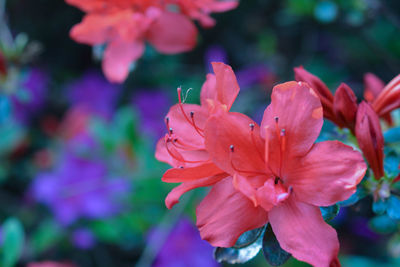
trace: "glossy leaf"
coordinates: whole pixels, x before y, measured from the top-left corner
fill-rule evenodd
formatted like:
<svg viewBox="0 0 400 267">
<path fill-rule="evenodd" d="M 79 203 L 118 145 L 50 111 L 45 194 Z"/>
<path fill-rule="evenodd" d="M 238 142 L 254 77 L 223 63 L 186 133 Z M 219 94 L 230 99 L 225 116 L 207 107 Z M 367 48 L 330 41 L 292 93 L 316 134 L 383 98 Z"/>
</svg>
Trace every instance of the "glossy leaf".
<svg viewBox="0 0 400 267">
<path fill-rule="evenodd" d="M 284 264 L 291 256 L 292 255 L 281 248 L 279 243 L 276 238 L 270 225 L 268 225 L 265 231 L 263 238 L 263 252 L 264 256 L 269 264 L 273 266 L 279 266 Z"/>
<path fill-rule="evenodd" d="M 384 137 L 385 143 L 393 143 L 400 142 L 400 127 L 395 127 L 397 128 L 392 128 L 388 130 L 384 133 Z"/>
<path fill-rule="evenodd" d="M 19 220 L 14 218 L 10 218 L 4 222 L 2 227 L 3 235 L 3 251 L 2 258 L 1 262 L 3 267 L 10 267 L 15 265 L 18 261 L 22 253 L 24 242 L 24 234 L 23 227 Z"/>
<path fill-rule="evenodd" d="M 389 217 L 396 220 L 400 220 L 400 198 L 397 196 L 392 195 L 388 200 L 387 209 L 387 213 Z"/>
<path fill-rule="evenodd" d="M 254 258 L 262 248 L 262 242 L 263 232 L 264 228 L 260 228 L 250 231 L 252 233 L 244 233 L 238 240 L 235 246 L 239 246 L 240 244 L 244 245 L 246 243 L 250 244 L 239 248 L 234 247 L 228 248 L 223 248 L 219 247 L 215 248 L 214 253 L 214 257 L 219 263 L 225 262 L 231 264 L 235 264 L 244 263 Z M 258 235 L 255 241 L 251 242 L 251 241 L 258 233 Z M 261 232 L 258 230 L 261 229 Z"/>
<path fill-rule="evenodd" d="M 253 230 L 248 231 L 244 233 L 239 237 L 234 246 L 234 248 L 242 248 L 250 245 L 255 242 L 259 238 L 265 227 L 261 227 Z"/>
<path fill-rule="evenodd" d="M 327 222 L 328 222 L 335 218 L 338 214 L 340 209 L 339 205 L 336 204 L 331 206 L 325 207 L 320 207 L 321 212 L 324 220 Z"/>
</svg>

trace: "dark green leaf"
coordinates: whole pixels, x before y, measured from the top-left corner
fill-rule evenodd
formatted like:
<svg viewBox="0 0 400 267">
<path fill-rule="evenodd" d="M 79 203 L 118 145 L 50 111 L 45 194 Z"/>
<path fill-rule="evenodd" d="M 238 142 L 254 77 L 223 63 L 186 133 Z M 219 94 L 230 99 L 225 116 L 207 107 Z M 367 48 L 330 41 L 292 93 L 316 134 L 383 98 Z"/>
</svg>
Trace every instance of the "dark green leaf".
<svg viewBox="0 0 400 267">
<path fill-rule="evenodd" d="M 387 201 L 384 199 L 381 199 L 377 200 L 377 201 L 373 203 L 372 208 L 374 212 L 375 213 L 380 215 L 384 213 L 386 211 L 387 207 Z"/>
<path fill-rule="evenodd" d="M 368 193 L 364 188 L 360 187 L 359 187 L 355 193 L 346 200 L 337 203 L 337 204 L 342 207 L 351 206 L 358 202 L 361 199 L 365 197 Z"/>
<path fill-rule="evenodd" d="M 328 222 L 335 218 L 339 212 L 340 208 L 339 205 L 335 204 L 334 205 L 326 207 L 320 207 L 321 213 L 323 217 L 323 219 L 327 222 Z"/>
<path fill-rule="evenodd" d="M 385 234 L 389 234 L 394 232 L 397 231 L 397 222 L 386 215 L 382 215 L 380 216 L 374 217 L 374 218 L 370 220 L 369 225 L 371 229 L 378 233 Z"/>
<path fill-rule="evenodd" d="M 234 248 L 242 248 L 248 246 L 256 241 L 264 230 L 264 226 L 260 228 L 254 229 L 246 232 L 241 235 L 236 242 L 234 246 Z"/>
<path fill-rule="evenodd" d="M 219 247 L 215 248 L 214 253 L 214 258 L 219 262 L 225 262 L 231 264 L 245 263 L 255 257 L 262 248 L 262 242 L 263 232 L 264 228 L 259 228 L 259 229 L 252 230 L 256 232 L 249 233 L 245 235 L 239 243 L 243 244 L 247 242 L 249 245 L 238 248 L 234 247 L 228 248 L 223 248 Z M 258 237 L 255 241 L 251 242 L 252 236 L 253 238 L 257 231 L 254 230 L 258 230 L 261 229 L 261 233 L 258 233 Z M 246 236 L 250 237 L 247 240 Z M 234 245 L 237 246 L 238 242 Z"/>
<path fill-rule="evenodd" d="M 268 225 L 266 229 L 264 234 L 262 247 L 264 256 L 269 264 L 273 266 L 279 266 L 284 264 L 291 256 L 292 255 L 281 248 L 279 243 L 276 238 L 270 225 Z"/>
<path fill-rule="evenodd" d="M 392 195 L 388 200 L 387 207 L 387 213 L 389 217 L 396 220 L 400 220 L 400 198 L 396 196 Z"/>
<path fill-rule="evenodd" d="M 5 267 L 10 267 L 15 265 L 19 258 L 22 252 L 24 243 L 24 234 L 23 227 L 19 220 L 14 218 L 10 218 L 5 221 L 2 228 L 3 234 L 3 243 L 2 266 Z"/>
</svg>

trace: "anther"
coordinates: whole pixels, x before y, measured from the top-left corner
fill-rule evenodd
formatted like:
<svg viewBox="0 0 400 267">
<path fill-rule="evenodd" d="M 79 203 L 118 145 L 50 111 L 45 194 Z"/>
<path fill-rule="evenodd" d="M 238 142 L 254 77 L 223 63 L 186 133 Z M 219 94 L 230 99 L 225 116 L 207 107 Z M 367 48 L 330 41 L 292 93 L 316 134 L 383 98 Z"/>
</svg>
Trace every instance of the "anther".
<svg viewBox="0 0 400 267">
<path fill-rule="evenodd" d="M 281 129 L 280 137 L 281 135 L 282 137 L 285 136 L 285 129 Z"/>
<path fill-rule="evenodd" d="M 165 120 L 168 125 L 169 122 L 169 117 L 165 117 Z"/>
<path fill-rule="evenodd" d="M 192 110 L 190 113 L 190 117 L 193 118 L 194 116 L 194 112 Z"/>
<path fill-rule="evenodd" d="M 230 145 L 230 151 L 233 152 L 234 152 L 234 145 Z"/>
<path fill-rule="evenodd" d="M 277 116 L 275 117 L 274 118 L 275 122 L 278 123 L 279 121 L 279 117 Z"/>
<path fill-rule="evenodd" d="M 250 123 L 249 126 L 252 132 L 254 129 L 255 125 L 252 123 Z"/>
<path fill-rule="evenodd" d="M 184 169 L 184 167 L 182 166 L 178 167 L 181 169 Z"/>
<path fill-rule="evenodd" d="M 277 185 L 279 183 L 280 179 L 279 177 L 275 177 L 274 184 Z"/>
<path fill-rule="evenodd" d="M 173 134 L 173 129 L 171 128 L 169 128 L 169 133 L 172 134 Z"/>
</svg>

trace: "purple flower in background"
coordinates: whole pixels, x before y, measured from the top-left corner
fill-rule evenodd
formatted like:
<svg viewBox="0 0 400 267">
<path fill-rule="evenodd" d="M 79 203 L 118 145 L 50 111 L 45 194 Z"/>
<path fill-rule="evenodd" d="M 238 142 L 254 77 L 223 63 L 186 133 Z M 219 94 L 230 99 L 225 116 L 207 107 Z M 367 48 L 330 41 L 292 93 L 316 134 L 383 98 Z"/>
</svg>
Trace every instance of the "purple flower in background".
<svg viewBox="0 0 400 267">
<path fill-rule="evenodd" d="M 94 71 L 89 71 L 79 79 L 71 83 L 67 88 L 67 94 L 70 104 L 74 106 L 78 105 L 84 107 L 94 114 L 106 118 L 110 118 L 114 111 L 121 91 L 121 87 L 117 85 L 109 83 L 101 74 Z"/>
<path fill-rule="evenodd" d="M 63 224 L 67 225 L 72 223 L 81 217 L 88 218 L 102 218 L 111 216 L 118 212 L 122 208 L 120 200 L 129 189 L 129 185 L 126 180 L 119 178 L 114 178 L 110 179 L 107 168 L 103 162 L 95 160 L 81 158 L 67 152 L 52 171 L 38 174 L 33 183 L 31 188 L 33 196 L 37 201 L 49 206 L 58 221 Z"/>
<path fill-rule="evenodd" d="M 88 249 L 92 248 L 95 244 L 96 243 L 95 238 L 91 230 L 90 230 L 86 228 L 79 228 L 72 233 L 72 237 L 71 238 L 73 243 L 77 248 L 84 249 Z"/>
<path fill-rule="evenodd" d="M 164 134 L 166 127 L 164 123 L 164 118 L 167 113 L 169 108 L 171 104 L 169 98 L 165 93 L 161 91 L 144 91 L 139 93 L 134 97 L 132 102 L 136 107 L 139 113 L 141 122 L 141 130 L 147 134 L 151 134 L 155 141 Z"/>
<path fill-rule="evenodd" d="M 267 66 L 263 65 L 253 65 L 255 66 L 248 67 L 237 72 L 236 74 L 238 82 L 239 85 L 241 89 L 245 89 L 257 84 L 264 84 L 268 83 L 272 76 L 271 72 Z"/>
<path fill-rule="evenodd" d="M 214 62 L 222 62 L 227 64 L 228 62 L 228 56 L 226 51 L 222 46 L 218 45 L 211 45 L 213 46 L 209 46 L 209 47 L 205 53 L 205 64 L 209 73 L 213 73 L 213 71 L 211 63 Z"/>
<path fill-rule="evenodd" d="M 201 267 L 205 266 L 209 267 L 220 266 L 213 258 L 213 247 L 203 240 L 202 240 L 198 231 L 188 219 L 181 219 L 174 227 L 165 241 L 159 252 L 153 265 L 153 267 L 185 267 L 189 266 L 194 267 Z M 159 234 L 156 230 L 150 234 L 149 243 L 159 242 L 160 238 Z"/>
<path fill-rule="evenodd" d="M 49 78 L 46 72 L 42 70 L 34 68 L 30 70 L 27 74 L 24 80 L 22 81 L 21 86 L 13 96 L 12 98 L 15 117 L 20 121 L 25 122 L 30 119 L 32 115 L 36 112 L 41 109 L 45 101 L 46 96 L 48 89 Z"/>
</svg>

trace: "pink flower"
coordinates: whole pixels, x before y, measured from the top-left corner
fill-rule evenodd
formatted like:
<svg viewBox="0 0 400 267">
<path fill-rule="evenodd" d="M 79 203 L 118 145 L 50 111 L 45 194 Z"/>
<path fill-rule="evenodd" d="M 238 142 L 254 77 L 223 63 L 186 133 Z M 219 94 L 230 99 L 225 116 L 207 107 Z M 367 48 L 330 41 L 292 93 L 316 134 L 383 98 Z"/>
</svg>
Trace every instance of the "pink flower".
<svg viewBox="0 0 400 267">
<path fill-rule="evenodd" d="M 179 103 L 171 107 L 166 117 L 166 121 L 168 132 L 165 137 L 160 139 L 157 144 L 156 153 L 156 158 L 161 161 L 168 163 L 174 167 L 166 172 L 162 178 L 164 182 L 177 183 L 182 183 L 172 190 L 167 197 L 165 201 L 168 208 L 170 208 L 177 203 L 181 195 L 188 191 L 198 187 L 210 186 L 228 176 L 211 161 L 208 153 L 205 148 L 204 139 L 204 129 L 209 116 L 217 109 L 221 109 L 225 112 L 229 111 L 239 91 L 239 87 L 237 83 L 235 75 L 230 67 L 222 63 L 212 63 L 215 74 L 208 74 L 207 79 L 201 90 L 201 105 L 189 104 L 183 104 L 181 97 L 181 88 L 178 89 L 179 99 Z"/>
<path fill-rule="evenodd" d="M 265 111 L 261 127 L 244 115 L 236 113 L 216 112 L 209 118 L 205 128 L 205 144 L 212 161 L 219 168 L 229 174 L 228 178 L 217 183 L 197 208 L 197 223 L 202 237 L 215 246 L 232 247 L 239 235 L 246 231 L 263 225 L 269 222 L 282 248 L 290 253 L 296 258 L 316 266 L 326 266 L 338 264 L 337 256 L 339 249 L 339 244 L 336 231 L 323 221 L 319 206 L 329 206 L 351 197 L 366 171 L 366 166 L 360 153 L 337 141 L 328 141 L 314 144 L 323 124 L 323 112 L 321 102 L 315 92 L 305 83 L 289 82 L 276 86 L 273 90 L 271 103 Z"/>
<path fill-rule="evenodd" d="M 88 12 L 80 24 L 74 26 L 71 31 L 71 38 L 78 42 L 93 45 L 107 44 L 103 60 L 103 70 L 107 78 L 112 82 L 121 83 L 126 79 L 129 73 L 130 64 L 141 57 L 145 48 L 145 42 L 147 41 L 161 53 L 170 54 L 185 52 L 190 50 L 195 46 L 196 42 L 197 30 L 194 24 L 185 16 L 181 14 L 168 11 L 165 5 L 153 0 L 115 0 L 111 1 L 101 0 L 90 0 L 86 1 L 74 0 L 66 0 L 67 3 L 74 5 L 86 12 Z"/>
</svg>

